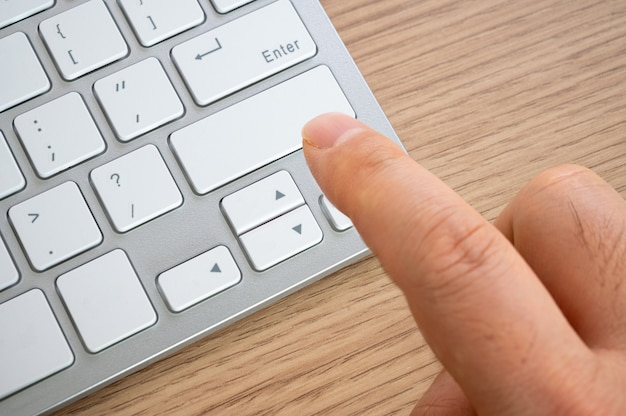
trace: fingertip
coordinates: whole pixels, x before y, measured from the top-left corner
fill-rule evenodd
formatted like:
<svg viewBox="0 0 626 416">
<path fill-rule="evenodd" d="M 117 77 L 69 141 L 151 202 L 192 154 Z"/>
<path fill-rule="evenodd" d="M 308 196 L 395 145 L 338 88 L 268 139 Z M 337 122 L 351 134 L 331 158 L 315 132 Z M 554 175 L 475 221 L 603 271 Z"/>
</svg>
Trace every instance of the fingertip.
<svg viewBox="0 0 626 416">
<path fill-rule="evenodd" d="M 304 142 L 316 148 L 323 149 L 332 148 L 346 138 L 351 135 L 351 132 L 367 129 L 364 124 L 352 117 L 342 113 L 327 113 L 316 117 L 307 123 L 302 130 L 302 135 Z"/>
</svg>

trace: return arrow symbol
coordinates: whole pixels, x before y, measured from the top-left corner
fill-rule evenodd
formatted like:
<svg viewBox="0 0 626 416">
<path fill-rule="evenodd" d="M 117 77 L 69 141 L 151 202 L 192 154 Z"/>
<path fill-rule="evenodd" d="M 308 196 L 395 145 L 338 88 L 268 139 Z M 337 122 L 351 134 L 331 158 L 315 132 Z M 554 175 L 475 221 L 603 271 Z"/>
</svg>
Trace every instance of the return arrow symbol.
<svg viewBox="0 0 626 416">
<path fill-rule="evenodd" d="M 209 51 L 202 54 L 198 54 L 195 58 L 197 60 L 201 60 L 206 56 L 215 52 L 223 48 L 222 47 L 222 46 L 217 37 L 216 36 L 215 41 L 217 45 L 218 46 Z"/>
</svg>

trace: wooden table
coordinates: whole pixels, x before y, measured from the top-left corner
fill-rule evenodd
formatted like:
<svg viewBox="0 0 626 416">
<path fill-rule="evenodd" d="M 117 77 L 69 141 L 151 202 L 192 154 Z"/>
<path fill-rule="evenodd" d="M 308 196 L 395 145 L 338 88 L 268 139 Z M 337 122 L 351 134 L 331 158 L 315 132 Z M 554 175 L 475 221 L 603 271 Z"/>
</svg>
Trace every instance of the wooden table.
<svg viewBox="0 0 626 416">
<path fill-rule="evenodd" d="M 626 196 L 626 2 L 622 0 L 323 0 L 322 2 L 412 157 L 433 171 L 491 221 L 524 183 L 547 167 L 572 162 L 589 166 Z M 63 413 L 175 414 L 258 415 L 367 415 L 407 414 L 441 368 L 414 325 L 401 293 L 390 281 L 375 258 L 371 258 L 323 280 L 242 321 L 65 409 Z"/>
</svg>

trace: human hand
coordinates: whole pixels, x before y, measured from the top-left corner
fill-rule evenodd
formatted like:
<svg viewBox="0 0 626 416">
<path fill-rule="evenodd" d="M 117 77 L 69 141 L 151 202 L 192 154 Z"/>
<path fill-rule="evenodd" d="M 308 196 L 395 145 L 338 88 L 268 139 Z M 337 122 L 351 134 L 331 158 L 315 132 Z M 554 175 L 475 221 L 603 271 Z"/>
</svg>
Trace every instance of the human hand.
<svg viewBox="0 0 626 416">
<path fill-rule="evenodd" d="M 593 172 L 578 166 L 562 166 L 541 174 L 524 187 L 492 225 L 447 186 L 404 153 L 397 145 L 350 117 L 332 114 L 318 117 L 303 128 L 303 149 L 311 170 L 326 195 L 352 222 L 393 280 L 402 289 L 421 332 L 445 368 L 415 408 L 413 415 L 497 415 L 510 414 L 625 415 L 626 411 L 626 201 Z"/>
</svg>

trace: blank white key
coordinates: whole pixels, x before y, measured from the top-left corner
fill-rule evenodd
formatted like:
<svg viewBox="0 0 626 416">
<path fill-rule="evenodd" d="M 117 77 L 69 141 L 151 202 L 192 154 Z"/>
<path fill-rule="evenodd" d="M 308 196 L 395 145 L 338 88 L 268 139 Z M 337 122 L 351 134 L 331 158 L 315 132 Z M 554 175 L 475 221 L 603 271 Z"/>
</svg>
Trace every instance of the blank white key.
<svg viewBox="0 0 626 416">
<path fill-rule="evenodd" d="M 25 184 L 24 178 L 6 142 L 2 132 L 0 130 L 0 200 L 24 188 Z"/>
<path fill-rule="evenodd" d="M 180 100 L 158 60 L 154 58 L 149 58 L 100 80 L 95 83 L 94 90 L 98 99 L 120 140 L 127 141 L 156 128 L 183 115 L 184 109 Z"/>
<path fill-rule="evenodd" d="M 241 6 L 251 2 L 253 0 L 212 0 L 212 2 L 219 13 L 226 13 L 235 9 Z"/>
<path fill-rule="evenodd" d="M 280 0 L 263 8 L 201 35 L 172 49 L 172 56 L 198 105 L 206 105 L 236 91 L 298 63 L 315 55 L 316 46 L 289 0 Z"/>
<path fill-rule="evenodd" d="M 323 235 L 308 206 L 303 206 L 240 236 L 240 240 L 254 269 L 258 271 L 263 271 L 321 242 Z"/>
<path fill-rule="evenodd" d="M 74 357 L 60 328 L 42 292 L 37 289 L 25 293 L 0 305 L 0 331 L 1 337 L 0 348 L 0 400 L 17 391 L 43 379 L 71 365 L 74 361 Z"/>
<path fill-rule="evenodd" d="M 171 145 L 195 191 L 200 194 L 204 194 L 302 147 L 301 130 L 303 125 L 316 116 L 326 112 L 341 112 L 354 116 L 353 110 L 328 68 L 324 66 L 320 66 L 182 129 L 173 133 L 170 138 Z"/>
<path fill-rule="evenodd" d="M 3 57 L 0 67 L 0 112 L 42 94 L 50 89 L 50 83 L 30 43 L 25 34 L 21 32 L 17 32 L 4 38 L 0 39 L 0 57 Z M 11 59 L 3 59 L 7 57 L 11 57 Z"/>
<path fill-rule="evenodd" d="M 17 117 L 14 123 L 17 132 L 38 175 L 43 178 L 47 178 L 76 165 L 92 157 L 101 153 L 105 150 L 105 143 L 80 95 L 76 93 L 69 93 Z"/>
<path fill-rule="evenodd" d="M 19 274 L 15 266 L 1 237 L 0 238 L 0 291 L 16 283 L 19 279 Z"/>
<path fill-rule="evenodd" d="M 154 145 L 148 145 L 95 169 L 91 173 L 91 179 L 100 199 L 104 206 L 111 221 L 118 232 L 125 232 L 176 208 L 182 204 L 182 197 L 165 163 Z"/>
<path fill-rule="evenodd" d="M 91 0 L 44 21 L 39 26 L 40 32 L 62 76 L 67 80 L 72 80 L 94 70 L 126 56 L 128 52 L 127 46 L 107 8 L 102 0 Z"/>
<path fill-rule="evenodd" d="M 151 0 L 147 1 L 127 0 L 119 0 L 121 6 L 132 26 L 139 40 L 142 45 L 148 47 L 164 40 L 200 24 L 204 21 L 204 13 L 197 0 L 179 0 L 175 1 L 167 0 Z"/>
<path fill-rule="evenodd" d="M 10 208 L 9 217 L 32 265 L 37 271 L 43 271 L 87 250 L 99 244 L 102 240 L 102 235 L 77 185 L 73 182 L 66 182 L 60 185 Z"/>
<path fill-rule="evenodd" d="M 96 353 L 118 342 L 131 336 L 155 323 L 157 318 L 156 314 L 125 252 L 117 249 L 57 278 L 57 287 L 87 350 L 92 353 Z"/>
<path fill-rule="evenodd" d="M 304 199 L 289 173 L 285 171 L 280 171 L 237 192 L 226 197 L 222 201 L 222 208 L 236 234 L 240 235 L 305 203 Z"/>
<path fill-rule="evenodd" d="M 2 28 L 53 6 L 55 0 L 4 0 L 0 2 L 0 28 Z"/>
<path fill-rule="evenodd" d="M 228 249 L 224 246 L 219 246 L 163 273 L 157 279 L 158 285 L 170 309 L 174 312 L 179 312 L 190 307 L 235 285 L 241 281 L 241 273 Z"/>
<path fill-rule="evenodd" d="M 324 195 L 320 197 L 320 205 L 324 214 L 327 218 L 333 229 L 337 231 L 344 231 L 349 229 L 354 226 L 349 217 L 348 217 L 339 210 L 338 210 Z"/>
</svg>

